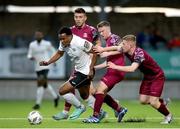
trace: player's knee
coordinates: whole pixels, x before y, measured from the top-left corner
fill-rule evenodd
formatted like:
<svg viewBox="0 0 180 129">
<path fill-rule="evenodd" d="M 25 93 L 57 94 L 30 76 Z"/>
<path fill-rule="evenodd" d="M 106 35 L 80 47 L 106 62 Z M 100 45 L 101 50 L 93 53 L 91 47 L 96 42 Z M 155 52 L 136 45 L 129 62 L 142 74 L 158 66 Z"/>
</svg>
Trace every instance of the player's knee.
<svg viewBox="0 0 180 129">
<path fill-rule="evenodd" d="M 157 106 L 159 103 L 159 101 L 153 100 L 152 101 L 151 99 L 150 104 L 152 107 L 157 107 Z"/>
<path fill-rule="evenodd" d="M 88 93 L 81 93 L 80 95 L 83 100 L 84 100 L 88 99 L 89 95 Z"/>
<path fill-rule="evenodd" d="M 64 90 L 61 88 L 59 89 L 59 93 L 61 96 L 65 94 Z"/>
</svg>

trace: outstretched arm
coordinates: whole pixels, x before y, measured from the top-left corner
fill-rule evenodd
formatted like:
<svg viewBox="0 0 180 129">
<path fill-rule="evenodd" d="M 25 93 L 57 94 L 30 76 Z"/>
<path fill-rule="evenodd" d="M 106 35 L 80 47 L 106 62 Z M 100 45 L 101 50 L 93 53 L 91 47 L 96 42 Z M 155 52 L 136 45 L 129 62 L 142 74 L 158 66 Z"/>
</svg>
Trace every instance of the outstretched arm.
<svg viewBox="0 0 180 129">
<path fill-rule="evenodd" d="M 98 65 L 94 66 L 95 70 L 100 69 L 107 67 L 107 62 L 106 61 Z"/>
<path fill-rule="evenodd" d="M 45 66 L 55 62 L 61 57 L 63 56 L 64 52 L 63 51 L 59 51 L 59 50 L 48 60 L 50 61 L 42 61 L 38 64 L 40 64 L 40 66 Z"/>
<path fill-rule="evenodd" d="M 133 72 L 139 67 L 139 63 L 135 62 L 134 62 L 129 66 L 120 66 L 113 64 L 115 63 L 109 62 L 108 63 L 107 65 L 109 69 L 110 68 L 114 69 L 125 72 Z"/>
<path fill-rule="evenodd" d="M 100 53 L 100 57 L 103 58 L 114 55 L 120 54 L 122 52 L 116 51 L 110 51 L 108 52 L 104 52 Z"/>
<path fill-rule="evenodd" d="M 122 46 L 120 45 L 118 46 L 114 46 L 106 47 L 96 46 L 92 49 L 96 52 L 99 53 L 113 51 L 117 51 L 122 52 Z"/>
</svg>

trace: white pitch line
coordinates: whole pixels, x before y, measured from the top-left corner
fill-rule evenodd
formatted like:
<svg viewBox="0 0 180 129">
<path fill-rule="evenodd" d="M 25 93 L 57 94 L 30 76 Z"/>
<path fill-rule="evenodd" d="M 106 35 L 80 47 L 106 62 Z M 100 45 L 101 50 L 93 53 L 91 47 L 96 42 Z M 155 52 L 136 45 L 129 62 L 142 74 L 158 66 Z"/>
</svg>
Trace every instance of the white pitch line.
<svg viewBox="0 0 180 129">
<path fill-rule="evenodd" d="M 2 118 L 4 117 L 0 117 L 0 120 L 26 120 L 27 118 L 20 117 L 14 118 L 6 117 Z M 163 119 L 163 117 L 131 117 L 133 118 L 137 118 L 138 120 L 138 118 L 142 119 L 140 118 L 145 119 L 152 120 L 153 119 L 160 120 L 158 119 Z M 118 119 L 113 117 L 111 118 L 104 118 L 107 120 L 114 120 Z M 46 117 L 42 119 L 49 120 L 54 120 L 50 117 Z M 180 117 L 175 117 L 172 119 L 179 120 L 180 118 Z M 87 119 L 85 118 L 78 118 L 77 121 L 79 119 L 80 120 Z M 65 120 L 60 120 L 63 121 L 67 121 Z"/>
</svg>

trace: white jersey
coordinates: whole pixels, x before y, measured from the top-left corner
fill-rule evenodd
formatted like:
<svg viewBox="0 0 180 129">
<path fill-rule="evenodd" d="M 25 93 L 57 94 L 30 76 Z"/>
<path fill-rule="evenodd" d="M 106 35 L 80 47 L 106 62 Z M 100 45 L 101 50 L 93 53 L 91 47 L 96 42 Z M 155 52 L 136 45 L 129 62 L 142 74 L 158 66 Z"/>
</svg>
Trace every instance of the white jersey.
<svg viewBox="0 0 180 129">
<path fill-rule="evenodd" d="M 88 53 L 91 49 L 93 45 L 90 42 L 75 35 L 73 35 L 73 37 L 70 43 L 70 45 L 65 47 L 60 41 L 59 50 L 60 51 L 66 51 L 69 56 L 71 57 L 71 61 L 73 62 L 75 66 L 75 70 L 82 73 L 86 75 L 88 75 L 90 71 L 91 60 L 90 53 Z"/>
<path fill-rule="evenodd" d="M 49 41 L 43 40 L 42 39 L 40 43 L 39 44 L 36 40 L 30 43 L 27 57 L 30 58 L 34 58 L 36 63 L 35 69 L 36 71 L 40 71 L 45 69 L 49 69 L 49 66 L 40 66 L 39 63 L 41 61 L 45 61 L 43 60 L 47 61 L 50 57 L 50 54 L 54 53 L 55 51 L 54 47 L 52 45 Z"/>
</svg>

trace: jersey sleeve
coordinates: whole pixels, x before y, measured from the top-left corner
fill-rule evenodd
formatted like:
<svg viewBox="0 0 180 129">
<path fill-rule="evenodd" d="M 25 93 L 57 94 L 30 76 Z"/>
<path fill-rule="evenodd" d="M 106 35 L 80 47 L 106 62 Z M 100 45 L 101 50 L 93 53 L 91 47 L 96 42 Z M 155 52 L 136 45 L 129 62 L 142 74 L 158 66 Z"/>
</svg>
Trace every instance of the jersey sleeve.
<svg viewBox="0 0 180 129">
<path fill-rule="evenodd" d="M 93 45 L 92 43 L 86 40 L 81 41 L 84 43 L 79 43 L 80 46 L 83 51 L 88 52 L 90 51 Z"/>
<path fill-rule="evenodd" d="M 145 60 L 144 53 L 141 49 L 140 51 L 136 52 L 134 58 L 134 62 L 136 62 L 140 64 Z"/>
<path fill-rule="evenodd" d="M 93 41 L 94 43 L 97 39 L 98 41 L 99 35 L 98 31 L 94 28 L 92 28 Z"/>
<path fill-rule="evenodd" d="M 60 51 L 64 51 L 64 48 L 61 42 L 60 41 L 58 50 Z"/>
<path fill-rule="evenodd" d="M 121 39 L 119 36 L 115 35 L 113 35 L 110 41 L 112 47 L 113 46 L 119 46 Z"/>
</svg>

